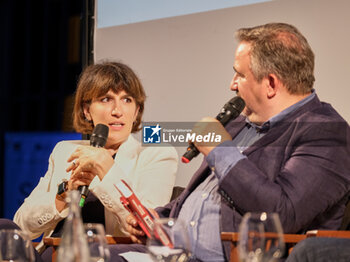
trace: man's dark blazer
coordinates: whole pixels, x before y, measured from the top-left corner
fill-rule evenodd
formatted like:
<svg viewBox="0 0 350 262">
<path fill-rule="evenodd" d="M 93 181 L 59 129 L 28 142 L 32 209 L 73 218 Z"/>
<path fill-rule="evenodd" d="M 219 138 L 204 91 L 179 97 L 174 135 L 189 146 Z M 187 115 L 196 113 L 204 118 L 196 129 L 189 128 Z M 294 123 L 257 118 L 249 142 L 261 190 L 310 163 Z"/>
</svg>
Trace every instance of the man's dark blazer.
<svg viewBox="0 0 350 262">
<path fill-rule="evenodd" d="M 260 139 L 243 151 L 246 158 L 241 160 L 231 168 L 225 177 L 219 181 L 219 192 L 222 196 L 221 211 L 221 231 L 236 232 L 242 217 L 247 212 L 261 211 L 278 213 L 285 233 L 296 233 L 314 229 L 339 229 L 341 222 L 350 187 L 350 135 L 349 126 L 346 122 L 329 104 L 320 102 L 317 96 L 310 101 L 284 118 L 282 122 L 277 123 Z M 211 172 L 205 160 L 194 175 L 183 193 L 176 199 L 165 206 L 156 209 L 160 216 L 171 217 L 177 217 L 182 206 L 187 197 Z M 226 128 L 234 138 L 246 124 L 244 117 L 240 117 L 229 123 Z M 226 257 L 229 261 L 230 248 L 228 242 L 224 247 Z"/>
</svg>

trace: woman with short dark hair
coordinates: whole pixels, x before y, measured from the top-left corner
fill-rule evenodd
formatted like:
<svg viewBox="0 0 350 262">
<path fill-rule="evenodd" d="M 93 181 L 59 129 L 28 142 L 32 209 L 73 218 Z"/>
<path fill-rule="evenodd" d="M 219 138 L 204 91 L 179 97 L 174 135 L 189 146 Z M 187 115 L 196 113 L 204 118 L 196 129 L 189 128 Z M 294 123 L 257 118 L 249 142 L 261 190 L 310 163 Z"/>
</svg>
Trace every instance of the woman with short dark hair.
<svg viewBox="0 0 350 262">
<path fill-rule="evenodd" d="M 92 147 L 87 140 L 61 141 L 56 145 L 49 159 L 49 165 L 47 173 L 41 178 L 39 183 L 15 214 L 14 221 L 34 239 L 44 233 L 44 237 L 49 236 L 56 232 L 59 224 L 68 214 L 68 207 L 65 200 L 66 192 L 75 189 L 83 185 L 89 186 L 91 197 L 95 197 L 95 201 L 100 201 L 102 210 L 94 209 L 84 218 L 84 209 L 87 205 L 82 210 L 84 222 L 97 222 L 102 221 L 105 225 L 106 233 L 116 236 L 128 235 L 125 222 L 128 212 L 120 202 L 120 195 L 113 185 L 124 179 L 131 187 L 144 205 L 151 208 L 163 205 L 169 202 L 174 184 L 178 161 L 176 150 L 172 146 L 152 147 L 144 147 L 130 134 L 139 130 L 142 116 L 144 109 L 145 93 L 140 81 L 134 72 L 125 64 L 114 62 L 105 62 L 87 67 L 81 75 L 76 92 L 73 116 L 73 125 L 77 132 L 91 134 L 96 124 L 103 124 L 108 126 L 109 134 L 104 148 Z M 91 214 L 96 220 L 91 221 Z"/>
</svg>

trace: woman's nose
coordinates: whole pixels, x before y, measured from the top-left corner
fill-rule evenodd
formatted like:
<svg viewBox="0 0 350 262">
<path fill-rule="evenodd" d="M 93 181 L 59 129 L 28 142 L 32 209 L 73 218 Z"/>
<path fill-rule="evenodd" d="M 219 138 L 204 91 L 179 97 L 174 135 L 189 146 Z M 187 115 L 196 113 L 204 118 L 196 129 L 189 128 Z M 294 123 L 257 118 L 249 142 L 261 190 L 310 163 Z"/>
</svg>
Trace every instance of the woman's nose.
<svg viewBox="0 0 350 262">
<path fill-rule="evenodd" d="M 114 107 L 112 111 L 112 115 L 119 117 L 122 116 L 122 111 L 118 105 L 114 106 Z"/>
</svg>

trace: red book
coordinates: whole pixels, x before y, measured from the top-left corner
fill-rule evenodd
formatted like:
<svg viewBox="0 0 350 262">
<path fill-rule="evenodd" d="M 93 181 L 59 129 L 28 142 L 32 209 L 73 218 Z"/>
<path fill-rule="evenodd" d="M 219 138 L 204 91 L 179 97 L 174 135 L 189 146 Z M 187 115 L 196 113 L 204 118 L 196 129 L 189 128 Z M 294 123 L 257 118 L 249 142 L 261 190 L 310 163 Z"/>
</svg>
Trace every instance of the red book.
<svg viewBox="0 0 350 262">
<path fill-rule="evenodd" d="M 120 200 L 123 205 L 137 220 L 138 224 L 149 238 L 152 238 L 151 233 L 153 230 L 154 225 L 153 218 L 147 209 L 142 205 L 140 201 L 131 188 L 124 180 L 119 181 L 121 182 L 114 184 L 115 187 L 121 195 Z M 173 248 L 173 245 L 165 232 L 161 231 L 162 232 L 157 232 L 155 237 L 159 239 L 164 245 Z"/>
</svg>

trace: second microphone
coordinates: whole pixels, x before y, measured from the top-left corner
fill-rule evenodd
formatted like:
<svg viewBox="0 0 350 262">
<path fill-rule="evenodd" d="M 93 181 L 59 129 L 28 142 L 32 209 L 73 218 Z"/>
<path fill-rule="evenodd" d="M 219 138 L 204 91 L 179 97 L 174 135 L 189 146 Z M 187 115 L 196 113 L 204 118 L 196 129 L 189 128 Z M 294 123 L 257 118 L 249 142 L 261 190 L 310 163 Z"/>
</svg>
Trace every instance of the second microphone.
<svg viewBox="0 0 350 262">
<path fill-rule="evenodd" d="M 245 106 L 245 104 L 244 100 L 240 97 L 236 96 L 237 97 L 234 97 L 225 104 L 222 108 L 216 118 L 224 127 L 230 120 L 232 120 L 238 117 L 243 110 Z M 194 157 L 198 156 L 200 152 L 199 151 L 195 146 L 194 144 L 190 144 L 190 145 L 187 149 L 187 150 L 182 157 L 182 162 L 187 163 L 189 163 Z"/>
</svg>

